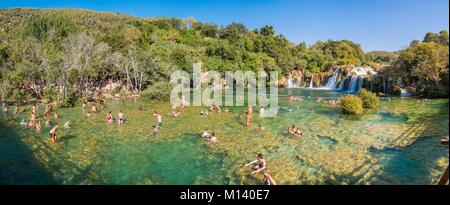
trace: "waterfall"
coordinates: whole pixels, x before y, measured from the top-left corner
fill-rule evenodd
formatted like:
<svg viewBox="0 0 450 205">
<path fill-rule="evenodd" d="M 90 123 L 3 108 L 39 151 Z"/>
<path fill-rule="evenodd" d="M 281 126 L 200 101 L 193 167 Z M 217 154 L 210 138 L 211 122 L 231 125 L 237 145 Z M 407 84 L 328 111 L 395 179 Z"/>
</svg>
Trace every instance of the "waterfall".
<svg viewBox="0 0 450 205">
<path fill-rule="evenodd" d="M 355 92 L 355 91 L 357 84 L 356 85 L 358 77 L 359 76 L 353 75 L 352 74 L 350 81 L 349 92 Z"/>
<path fill-rule="evenodd" d="M 294 79 L 293 80 L 292 75 L 289 74 L 288 81 L 288 88 L 299 88 L 301 84 L 301 78 Z"/>
<path fill-rule="evenodd" d="M 344 87 L 347 77 L 346 77 L 342 78 L 342 79 L 339 84 L 338 86 L 338 90 L 343 90 L 344 88 Z"/>
<path fill-rule="evenodd" d="M 288 88 L 292 88 L 293 86 L 293 81 L 292 83 L 293 78 L 292 80 L 292 76 L 293 75 L 289 74 L 288 79 Z"/>
<path fill-rule="evenodd" d="M 313 85 L 314 75 L 312 75 L 309 88 L 313 88 Z"/>
<path fill-rule="evenodd" d="M 355 91 L 356 92 L 360 91 L 362 89 L 362 85 L 364 80 L 364 76 L 358 76 L 358 83 L 357 87 Z"/>
<path fill-rule="evenodd" d="M 328 80 L 325 86 L 327 88 L 332 89 L 336 89 L 337 78 L 340 72 L 340 70 L 339 69 L 335 69 L 334 73 L 333 74 Z"/>
</svg>

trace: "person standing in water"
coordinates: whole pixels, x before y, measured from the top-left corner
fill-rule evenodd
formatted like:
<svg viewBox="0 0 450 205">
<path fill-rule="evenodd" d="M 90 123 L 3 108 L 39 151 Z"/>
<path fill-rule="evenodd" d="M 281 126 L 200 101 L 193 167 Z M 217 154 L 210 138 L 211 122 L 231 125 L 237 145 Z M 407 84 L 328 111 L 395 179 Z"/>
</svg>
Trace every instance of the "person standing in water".
<svg viewBox="0 0 450 205">
<path fill-rule="evenodd" d="M 91 108 L 91 113 L 93 114 L 97 114 L 97 109 L 95 104 L 93 104 Z"/>
<path fill-rule="evenodd" d="M 153 114 L 153 116 L 156 116 L 157 120 L 156 128 L 160 129 L 162 125 L 162 118 L 160 114 L 158 112 L 154 111 Z"/>
<path fill-rule="evenodd" d="M 13 114 L 15 115 L 19 115 L 20 113 L 20 109 L 18 105 L 16 105 L 14 109 L 14 113 Z"/>
<path fill-rule="evenodd" d="M 250 126 L 251 116 L 251 114 L 247 112 L 246 119 L 246 125 L 247 127 Z"/>
<path fill-rule="evenodd" d="M 121 109 L 120 112 L 118 114 L 118 118 L 119 120 L 118 121 L 119 125 L 123 125 L 124 123 L 124 114 Z"/>
<path fill-rule="evenodd" d="M 266 168 L 266 162 L 261 153 L 259 153 L 258 155 L 257 153 L 257 158 L 254 160 L 244 165 L 244 167 L 251 165 L 255 163 L 258 163 L 258 165 L 256 169 L 257 170 L 255 170 L 251 173 L 252 175 L 258 173 L 259 173 L 265 170 Z"/>
<path fill-rule="evenodd" d="M 106 118 L 108 123 L 112 123 L 113 122 L 113 118 L 111 112 L 110 110 L 107 116 L 107 118 Z"/>
<path fill-rule="evenodd" d="M 35 125 L 35 128 L 38 133 L 41 129 L 41 124 L 39 119 Z"/>
<path fill-rule="evenodd" d="M 50 132 L 50 137 L 53 143 L 56 143 L 57 139 L 57 131 L 59 127 L 59 125 L 57 124 L 50 130 L 49 134 Z"/>
</svg>

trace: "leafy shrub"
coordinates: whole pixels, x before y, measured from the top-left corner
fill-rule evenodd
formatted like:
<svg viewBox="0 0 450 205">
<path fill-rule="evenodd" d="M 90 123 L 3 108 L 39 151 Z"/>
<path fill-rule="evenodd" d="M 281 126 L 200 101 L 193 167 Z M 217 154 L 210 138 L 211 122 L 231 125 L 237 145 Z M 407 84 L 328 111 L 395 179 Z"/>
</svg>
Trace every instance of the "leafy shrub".
<svg viewBox="0 0 450 205">
<path fill-rule="evenodd" d="M 346 94 L 348 95 L 344 95 L 341 99 L 341 107 L 344 113 L 348 114 L 357 115 L 361 115 L 364 113 L 363 106 L 363 102 L 360 97 L 354 95 Z"/>
<path fill-rule="evenodd" d="M 68 90 L 67 93 L 67 97 L 62 100 L 59 104 L 59 107 L 71 107 L 75 106 L 78 100 L 78 98 L 73 90 Z"/>
<path fill-rule="evenodd" d="M 362 89 L 361 93 L 360 94 L 361 99 L 363 103 L 363 107 L 365 108 L 372 109 L 377 108 L 379 105 L 379 100 L 377 96 L 373 93 L 369 91 L 365 90 L 367 89 Z"/>
<path fill-rule="evenodd" d="M 157 83 L 143 91 L 142 94 L 144 96 L 154 100 L 169 100 L 172 89 L 172 87 L 170 83 L 164 82 L 159 82 Z"/>
<path fill-rule="evenodd" d="M 56 101 L 58 97 L 58 95 L 54 87 L 46 87 L 43 89 L 44 99 L 49 102 L 54 101 Z"/>
</svg>

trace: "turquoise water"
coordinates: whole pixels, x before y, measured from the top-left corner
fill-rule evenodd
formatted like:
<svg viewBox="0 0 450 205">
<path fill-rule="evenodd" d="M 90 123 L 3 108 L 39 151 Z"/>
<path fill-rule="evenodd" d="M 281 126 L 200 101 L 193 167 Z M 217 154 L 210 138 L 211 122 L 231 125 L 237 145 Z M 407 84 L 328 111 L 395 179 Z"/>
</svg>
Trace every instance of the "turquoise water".
<svg viewBox="0 0 450 205">
<path fill-rule="evenodd" d="M 0 118 L 0 183 L 5 184 L 262 184 L 262 175 L 250 176 L 251 168 L 242 166 L 260 152 L 264 154 L 275 180 L 280 184 L 435 184 L 449 163 L 448 146 L 440 145 L 440 139 L 449 135 L 448 99 L 423 101 L 410 98 L 383 98 L 378 110 L 370 110 L 361 118 L 350 117 L 342 114 L 338 107 L 326 102 L 339 97 L 342 93 L 325 90 L 297 89 L 279 89 L 279 111 L 277 118 L 260 118 L 256 109 L 250 127 L 244 127 L 244 120 L 237 117 L 247 110 L 243 107 L 231 107 L 229 113 L 212 113 L 207 118 L 198 114 L 207 107 L 187 107 L 180 109 L 182 115 L 177 118 L 169 117 L 170 105 L 166 102 L 154 102 L 142 99 L 137 102 L 126 101 L 124 105 L 114 100 L 109 101 L 97 116 L 88 118 L 80 107 L 56 109 L 61 118 L 55 121 L 61 125 L 69 119 L 72 123 L 72 129 L 59 129 L 60 142 L 52 144 L 48 136 L 49 129 L 44 124 L 41 132 L 18 126 L 20 119 L 29 117 L 30 107 L 22 107 L 25 111 L 18 117 L 2 114 Z M 111 110 L 116 117 L 119 110 L 124 110 L 126 121 L 124 126 L 106 124 L 106 113 Z M 150 135 L 150 128 L 157 120 L 150 114 L 156 109 L 162 113 L 164 123 L 159 136 Z M 206 128 L 216 133 L 219 141 L 215 144 L 209 144 L 198 136 Z M 302 128 L 304 135 L 298 139 L 287 136 L 287 128 L 294 123 Z M 303 102 L 286 102 L 286 95 L 303 96 Z M 43 122 L 43 104 L 37 116 Z M 265 126 L 265 131 L 258 131 L 258 125 Z M 321 97 L 323 102 L 317 103 L 317 97 Z M 139 105 L 143 107 L 143 111 L 138 110 Z"/>
</svg>

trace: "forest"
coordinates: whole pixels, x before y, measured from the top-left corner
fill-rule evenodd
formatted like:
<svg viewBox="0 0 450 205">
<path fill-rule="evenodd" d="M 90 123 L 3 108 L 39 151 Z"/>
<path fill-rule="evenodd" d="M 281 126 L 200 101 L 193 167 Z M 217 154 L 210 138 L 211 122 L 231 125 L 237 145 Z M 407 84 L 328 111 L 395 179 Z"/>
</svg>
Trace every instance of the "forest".
<svg viewBox="0 0 450 205">
<path fill-rule="evenodd" d="M 116 13 L 107 13 L 76 9 L 0 9 L 0 96 L 3 101 L 24 102 L 43 99 L 57 102 L 62 106 L 72 106 L 83 99 L 102 98 L 105 86 L 114 82 L 120 82 L 122 86 L 109 90 L 110 95 L 142 94 L 153 98 L 164 99 L 164 94 L 170 87 L 168 80 L 171 73 L 176 70 L 192 71 L 192 63 L 202 62 L 202 69 L 221 72 L 238 70 L 247 71 L 277 71 L 281 77 L 294 70 L 299 71 L 306 76 L 317 73 L 331 75 L 334 68 L 338 66 L 370 66 L 392 82 L 392 87 L 408 88 L 414 96 L 432 98 L 448 98 L 449 43 L 448 30 L 437 33 L 427 33 L 423 39 L 413 41 L 407 48 L 395 52 L 381 51 L 364 52 L 360 45 L 350 40 L 337 40 L 319 41 L 312 45 L 291 42 L 269 25 L 252 30 L 240 23 L 234 23 L 224 26 L 196 21 L 193 17 L 183 19 L 171 18 L 142 18 Z"/>
</svg>

